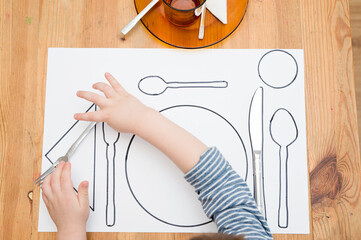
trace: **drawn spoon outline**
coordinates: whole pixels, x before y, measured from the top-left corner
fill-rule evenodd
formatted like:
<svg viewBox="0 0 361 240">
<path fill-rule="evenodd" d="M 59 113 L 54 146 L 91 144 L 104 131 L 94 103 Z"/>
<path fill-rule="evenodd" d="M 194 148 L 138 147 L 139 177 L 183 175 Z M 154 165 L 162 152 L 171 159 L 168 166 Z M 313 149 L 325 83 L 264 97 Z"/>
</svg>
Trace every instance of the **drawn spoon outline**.
<svg viewBox="0 0 361 240">
<path fill-rule="evenodd" d="M 103 139 L 106 145 L 107 172 L 107 186 L 106 191 L 107 189 L 106 206 L 106 226 L 110 227 L 114 226 L 115 222 L 115 214 L 116 210 L 115 203 L 115 168 L 116 144 L 120 137 L 120 133 L 114 133 L 114 130 L 109 126 L 103 122 L 102 126 L 103 134 Z"/>
<path fill-rule="evenodd" d="M 288 226 L 288 166 L 288 147 L 295 142 L 298 136 L 298 131 L 296 123 L 293 117 L 289 111 L 283 108 L 279 108 L 273 115 L 270 121 L 270 131 L 272 140 L 280 147 L 279 152 L 279 166 L 280 170 L 279 187 L 279 198 L 278 221 L 278 226 L 281 228 L 287 228 Z"/>
<path fill-rule="evenodd" d="M 163 94 L 168 88 L 174 88 L 172 89 L 179 88 L 225 88 L 229 85 L 227 81 L 207 81 L 185 82 L 181 82 L 175 81 L 169 82 L 165 81 L 162 77 L 158 76 L 147 76 L 139 81 L 138 86 L 139 90 L 143 93 L 147 95 L 151 95 L 154 96 Z"/>
</svg>

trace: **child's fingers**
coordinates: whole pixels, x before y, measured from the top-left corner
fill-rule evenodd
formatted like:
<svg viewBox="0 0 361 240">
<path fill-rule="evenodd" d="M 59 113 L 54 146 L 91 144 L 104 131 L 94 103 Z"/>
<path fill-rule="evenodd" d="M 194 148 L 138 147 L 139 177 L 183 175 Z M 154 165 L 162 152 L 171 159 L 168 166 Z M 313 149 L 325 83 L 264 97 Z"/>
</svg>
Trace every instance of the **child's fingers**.
<svg viewBox="0 0 361 240">
<path fill-rule="evenodd" d="M 60 179 L 61 174 L 64 164 L 63 160 L 60 164 L 58 164 L 55 170 L 52 174 L 51 181 L 51 187 L 52 191 L 55 196 L 59 194 L 61 194 Z"/>
<path fill-rule="evenodd" d="M 105 73 L 105 76 L 108 81 L 115 91 L 117 91 L 117 92 L 122 94 L 126 92 L 116 79 L 109 73 Z"/>
<path fill-rule="evenodd" d="M 109 98 L 115 96 L 116 96 L 116 92 L 115 91 L 112 87 L 107 84 L 102 82 L 98 82 L 93 85 L 93 88 L 98 90 L 104 93 L 107 98 Z"/>
<path fill-rule="evenodd" d="M 71 179 L 71 166 L 70 162 L 68 162 L 64 165 L 60 180 L 61 182 L 61 188 L 63 192 L 73 192 L 73 187 Z"/>
<path fill-rule="evenodd" d="M 84 181 L 80 183 L 78 189 L 78 199 L 81 206 L 87 208 L 85 209 L 89 209 L 89 197 L 88 193 L 89 183 L 88 181 Z"/>
<path fill-rule="evenodd" d="M 104 117 L 101 110 L 97 110 L 99 111 L 92 112 L 80 113 L 76 113 L 74 116 L 75 119 L 78 120 L 85 121 L 102 122 L 104 121 Z"/>
<path fill-rule="evenodd" d="M 42 198 L 44 202 L 47 207 L 49 206 L 49 201 L 45 193 L 44 192 L 43 190 L 42 194 Z"/>
<path fill-rule="evenodd" d="M 52 199 L 51 181 L 51 180 L 52 174 L 48 175 L 44 180 L 43 185 L 42 183 L 41 188 L 43 192 L 43 194 L 45 194 L 46 195 L 48 199 Z"/>
<path fill-rule="evenodd" d="M 76 95 L 79 97 L 94 103 L 100 107 L 100 108 L 104 108 L 102 107 L 106 106 L 106 101 L 105 97 L 99 95 L 95 93 L 87 91 L 78 91 Z"/>
</svg>

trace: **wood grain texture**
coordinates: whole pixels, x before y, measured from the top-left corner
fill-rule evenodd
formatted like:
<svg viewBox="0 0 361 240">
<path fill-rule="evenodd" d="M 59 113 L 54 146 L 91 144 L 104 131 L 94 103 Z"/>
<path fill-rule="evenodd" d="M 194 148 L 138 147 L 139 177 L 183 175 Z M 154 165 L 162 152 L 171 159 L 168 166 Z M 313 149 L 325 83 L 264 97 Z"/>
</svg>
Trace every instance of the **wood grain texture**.
<svg viewBox="0 0 361 240">
<path fill-rule="evenodd" d="M 360 156 L 358 143 L 356 107 L 352 63 L 352 52 L 348 1 L 314 1 L 306 0 L 301 3 L 303 45 L 305 50 L 306 84 L 307 133 L 309 165 L 311 177 L 313 226 L 313 235 L 315 239 L 358 239 L 361 234 L 360 224 L 361 216 L 360 187 Z M 328 189 L 322 188 L 316 187 L 326 185 Z"/>
<path fill-rule="evenodd" d="M 358 142 L 355 91 L 353 80 L 352 56 L 348 0 L 343 0 L 250 0 L 246 16 L 239 28 L 228 39 L 211 48 L 305 48 L 305 70 L 308 159 L 309 163 L 312 207 L 310 235 L 275 235 L 275 239 L 356 239 L 361 236 L 360 161 Z M 119 39 L 120 29 L 136 15 L 132 0 L 112 0 L 102 1 L 80 0 L 26 0 L 22 1 L 8 0 L 0 0 L 0 197 L 0 239 L 56 239 L 56 233 L 37 233 L 39 198 L 39 191 L 31 182 L 40 174 L 47 63 L 47 47 L 169 48 L 148 33 L 140 23 L 128 34 L 125 42 Z M 165 239 L 184 240 L 196 234 L 152 233 L 88 233 L 88 239 Z M 33 190 L 32 199 L 28 196 Z"/>
<path fill-rule="evenodd" d="M 350 10 L 352 41 L 353 50 L 354 68 L 355 83 L 356 93 L 357 108 L 359 128 L 359 137 L 361 133 L 361 129 L 360 125 L 361 121 L 361 0 L 350 0 Z M 361 145 L 361 140 L 360 143 Z"/>
</svg>

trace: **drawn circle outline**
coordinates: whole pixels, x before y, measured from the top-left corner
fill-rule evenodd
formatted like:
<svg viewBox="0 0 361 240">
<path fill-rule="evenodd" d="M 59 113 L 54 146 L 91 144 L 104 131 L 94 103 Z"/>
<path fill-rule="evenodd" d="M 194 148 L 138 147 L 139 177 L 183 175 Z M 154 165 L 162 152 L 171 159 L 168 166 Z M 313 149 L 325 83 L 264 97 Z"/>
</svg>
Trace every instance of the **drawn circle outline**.
<svg viewBox="0 0 361 240">
<path fill-rule="evenodd" d="M 259 61 L 258 66 L 258 74 L 263 83 L 272 88 L 276 89 L 280 89 L 285 88 L 291 85 L 296 79 L 298 75 L 298 64 L 296 60 L 293 55 L 286 51 L 280 49 L 277 49 L 269 51 L 263 55 Z M 264 57 L 273 52 L 281 52 L 285 53 L 291 57 L 294 61 L 296 65 L 296 72 L 294 78 L 288 84 L 280 86 L 279 87 L 273 86 L 265 81 L 262 77 L 260 71 L 260 66 L 262 61 Z"/>
<path fill-rule="evenodd" d="M 133 135 L 129 143 L 126 151 L 125 162 L 125 174 L 128 187 L 133 197 L 138 204 L 144 211 L 157 220 L 166 224 L 177 227 L 195 227 L 202 226 L 208 224 L 212 222 L 212 220 L 205 222 L 197 224 L 189 225 L 184 225 L 171 223 L 164 220 L 156 216 L 149 211 L 143 206 L 135 195 L 132 188 L 130 184 L 128 173 L 128 157 L 131 145 L 136 135 Z M 245 155 L 246 168 L 245 181 L 247 180 L 248 172 L 248 161 L 246 149 L 243 141 L 240 135 L 233 125 L 225 118 L 221 115 L 214 111 L 205 107 L 200 106 L 196 105 L 173 105 L 175 106 L 168 107 L 159 111 L 160 112 L 162 112 L 171 109 L 181 107 L 188 107 L 199 108 L 215 114 L 223 120 L 234 130 L 238 137 L 242 145 Z"/>
</svg>

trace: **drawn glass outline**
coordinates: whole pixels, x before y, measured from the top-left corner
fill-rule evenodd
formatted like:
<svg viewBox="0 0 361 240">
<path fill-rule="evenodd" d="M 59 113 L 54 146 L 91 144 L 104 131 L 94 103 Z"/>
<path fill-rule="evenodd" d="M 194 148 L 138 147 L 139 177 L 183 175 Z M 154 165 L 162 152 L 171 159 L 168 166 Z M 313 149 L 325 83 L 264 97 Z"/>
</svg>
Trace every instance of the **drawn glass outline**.
<svg viewBox="0 0 361 240">
<path fill-rule="evenodd" d="M 265 84 L 270 87 L 274 89 L 280 89 L 285 88 L 289 86 L 297 79 L 298 73 L 298 69 L 299 69 L 297 61 L 294 56 L 290 53 L 284 50 L 279 49 L 276 49 L 269 51 L 262 56 L 258 63 L 258 73 L 259 77 L 262 81 Z M 291 57 L 294 61 L 296 66 L 296 72 L 294 77 L 288 84 L 280 86 L 280 87 L 273 86 L 263 79 L 260 72 L 260 66 L 262 61 L 264 57 L 273 52 L 281 52 L 285 53 Z"/>
</svg>

